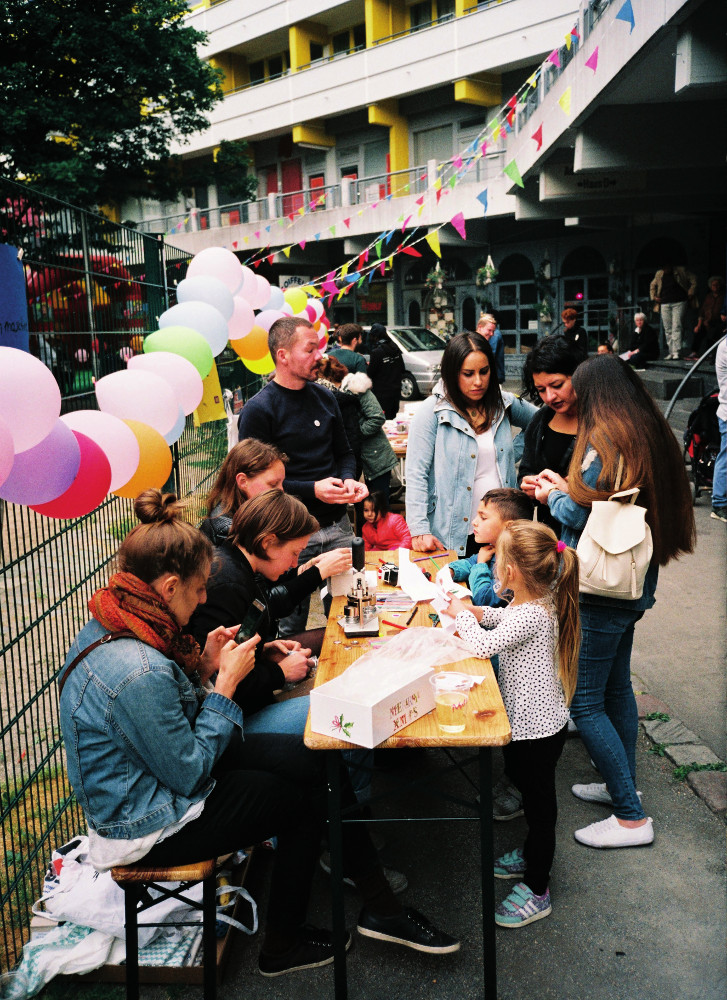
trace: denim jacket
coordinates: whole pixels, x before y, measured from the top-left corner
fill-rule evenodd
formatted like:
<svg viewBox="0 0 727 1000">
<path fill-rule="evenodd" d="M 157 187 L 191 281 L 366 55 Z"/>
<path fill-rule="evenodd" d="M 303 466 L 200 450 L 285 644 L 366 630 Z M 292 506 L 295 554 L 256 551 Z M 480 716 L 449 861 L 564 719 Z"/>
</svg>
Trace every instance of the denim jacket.
<svg viewBox="0 0 727 1000">
<path fill-rule="evenodd" d="M 590 513 L 590 508 L 578 505 L 571 498 L 569 494 L 558 490 L 552 490 L 548 496 L 548 505 L 552 514 L 562 526 L 561 539 L 570 547 L 575 549 Z M 652 608 L 655 602 L 654 596 L 658 580 L 658 564 L 653 561 L 647 572 L 641 597 L 634 601 L 621 599 L 616 599 L 590 594 L 580 594 L 580 603 L 625 608 L 639 613 Z M 586 453 L 582 466 L 583 481 L 588 487 L 595 488 L 602 469 L 602 462 L 596 451 L 591 448 Z"/>
<path fill-rule="evenodd" d="M 232 700 L 213 692 L 200 703 L 197 689 L 173 660 L 138 639 L 123 638 L 95 648 L 70 673 L 60 700 L 61 727 L 66 751 L 69 780 L 91 827 L 101 836 L 118 839 L 134 839 L 156 831 L 181 819 L 192 804 L 206 798 L 213 789 L 212 769 L 226 748 L 236 725 L 242 729 L 242 712 Z M 107 631 L 94 619 L 84 627 L 74 641 L 60 676 L 78 654 Z"/>
<path fill-rule="evenodd" d="M 412 536 L 431 533 L 460 555 L 464 555 L 471 524 L 472 493 L 477 463 L 476 435 L 468 422 L 444 397 L 443 385 L 440 381 L 429 398 L 420 404 L 411 423 L 408 439 L 406 473 L 406 517 Z M 533 405 L 519 399 L 509 392 L 502 391 L 503 409 L 493 426 L 497 464 L 501 486 L 516 487 L 515 464 L 522 447 L 517 439 L 514 447 L 510 425 L 525 428 L 537 411 Z"/>
</svg>

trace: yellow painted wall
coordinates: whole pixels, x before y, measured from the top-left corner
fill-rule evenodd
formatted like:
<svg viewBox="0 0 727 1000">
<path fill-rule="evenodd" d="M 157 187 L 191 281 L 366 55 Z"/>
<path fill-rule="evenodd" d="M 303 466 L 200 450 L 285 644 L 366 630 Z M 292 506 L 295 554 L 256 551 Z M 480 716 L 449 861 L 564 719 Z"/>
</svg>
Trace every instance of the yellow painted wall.
<svg viewBox="0 0 727 1000">
<path fill-rule="evenodd" d="M 391 173 L 408 169 L 409 165 L 409 137 L 408 120 L 398 112 L 398 103 L 395 99 L 391 99 L 368 106 L 368 118 L 370 124 L 385 126 L 389 128 L 389 147 L 390 167 Z M 399 194 L 405 194 L 402 189 Z"/>
<path fill-rule="evenodd" d="M 484 78 L 463 78 L 454 82 L 454 93 L 455 101 L 481 106 L 492 107 L 502 103 L 502 94 L 501 79 L 499 74 L 489 74 Z"/>
<path fill-rule="evenodd" d="M 250 83 L 249 71 L 245 57 L 237 53 L 229 52 L 223 52 L 210 59 L 211 65 L 222 70 L 224 74 L 222 85 L 223 93 L 230 93 Z"/>
<path fill-rule="evenodd" d="M 290 67 L 292 72 L 296 72 L 299 67 L 309 64 L 311 60 L 310 47 L 311 41 L 323 45 L 329 44 L 329 36 L 325 27 L 314 22 L 303 21 L 289 28 Z"/>
</svg>

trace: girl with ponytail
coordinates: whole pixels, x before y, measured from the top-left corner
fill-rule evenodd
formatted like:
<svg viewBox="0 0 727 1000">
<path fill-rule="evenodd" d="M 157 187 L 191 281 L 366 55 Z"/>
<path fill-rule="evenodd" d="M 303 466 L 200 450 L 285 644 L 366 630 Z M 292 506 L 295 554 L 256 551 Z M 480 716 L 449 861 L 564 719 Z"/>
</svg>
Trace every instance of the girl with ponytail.
<svg viewBox="0 0 727 1000">
<path fill-rule="evenodd" d="M 456 617 L 457 632 L 477 656 L 484 658 L 499 654 L 499 684 L 512 731 L 512 742 L 503 748 L 508 775 L 521 793 L 528 832 L 524 845 L 495 860 L 494 873 L 497 878 L 518 880 L 511 893 L 496 908 L 495 923 L 507 927 L 520 927 L 551 914 L 549 875 L 554 855 L 557 812 L 555 770 L 567 733 L 568 708 L 576 686 L 579 648 L 579 576 L 577 555 L 547 525 L 519 520 L 512 522 L 501 532 L 496 545 L 496 569 L 501 591 L 509 591 L 513 596 L 507 608 L 471 607 L 452 597 L 448 612 Z"/>
</svg>

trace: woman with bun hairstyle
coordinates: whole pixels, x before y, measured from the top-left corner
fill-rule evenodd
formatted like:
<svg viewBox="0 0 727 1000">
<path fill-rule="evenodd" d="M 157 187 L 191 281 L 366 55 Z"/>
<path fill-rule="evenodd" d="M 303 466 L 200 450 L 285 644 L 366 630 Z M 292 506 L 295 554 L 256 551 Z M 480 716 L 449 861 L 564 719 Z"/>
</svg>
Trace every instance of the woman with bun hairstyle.
<svg viewBox="0 0 727 1000">
<path fill-rule="evenodd" d="M 576 831 L 576 841 L 595 848 L 615 848 L 650 844 L 654 838 L 652 818 L 646 816 L 636 784 L 635 748 L 638 731 L 638 714 L 629 672 L 635 625 L 653 604 L 659 569 L 683 553 L 692 552 L 696 540 L 692 501 L 681 452 L 675 435 L 635 372 L 615 355 L 596 355 L 579 365 L 571 378 L 578 401 L 578 429 L 567 478 L 547 469 L 539 474 L 534 496 L 548 507 L 562 527 L 561 537 L 568 547 L 576 548 L 594 502 L 606 500 L 616 491 L 639 488 L 637 503 L 645 509 L 653 540 L 653 555 L 640 598 L 630 600 L 580 593 L 581 642 L 576 690 L 570 708 L 571 716 L 604 781 L 572 786 L 575 797 L 612 808 L 612 816 Z"/>
<path fill-rule="evenodd" d="M 250 734 L 242 741 L 243 713 L 231 698 L 239 683 L 252 670 L 258 635 L 239 645 L 233 640 L 240 622 L 217 628 L 208 636 L 203 650 L 185 629 L 196 604 L 204 602 L 212 554 L 211 542 L 183 519 L 183 509 L 174 496 L 150 489 L 138 497 L 134 508 L 142 524 L 133 529 L 119 547 L 116 571 L 88 602 L 92 617 L 74 640 L 60 676 L 60 715 L 69 779 L 88 822 L 90 860 L 99 871 L 144 859 L 151 867 L 190 864 L 277 836 L 259 968 L 263 976 L 276 976 L 333 962 L 332 933 L 306 925 L 310 887 L 327 813 L 323 755 L 307 750 L 299 737 Z M 389 888 L 363 823 L 344 825 L 344 874 L 351 877 L 364 900 L 359 932 L 434 953 L 458 950 L 459 943 L 436 929 L 416 911 L 403 909 Z M 343 805 L 357 808 L 346 772 L 341 773 Z M 193 680 L 207 682 L 215 675 L 214 687 L 208 692 Z"/>
</svg>

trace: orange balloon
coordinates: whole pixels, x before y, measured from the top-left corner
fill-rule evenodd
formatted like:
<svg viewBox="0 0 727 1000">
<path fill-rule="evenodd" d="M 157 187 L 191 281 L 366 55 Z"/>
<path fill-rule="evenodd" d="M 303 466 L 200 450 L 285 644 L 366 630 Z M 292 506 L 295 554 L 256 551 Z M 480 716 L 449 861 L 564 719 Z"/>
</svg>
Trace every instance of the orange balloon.
<svg viewBox="0 0 727 1000">
<path fill-rule="evenodd" d="M 150 488 L 161 488 L 168 479 L 172 469 L 172 454 L 162 435 L 149 425 L 133 420 L 126 419 L 122 422 L 128 425 L 137 439 L 140 451 L 140 460 L 136 471 L 129 481 L 112 492 L 117 496 L 134 499 L 143 491 Z"/>
<path fill-rule="evenodd" d="M 238 340 L 229 342 L 233 348 L 243 361 L 248 360 L 256 361 L 264 358 L 268 351 L 268 333 L 262 328 L 258 326 L 254 326 L 249 334 Z"/>
</svg>

